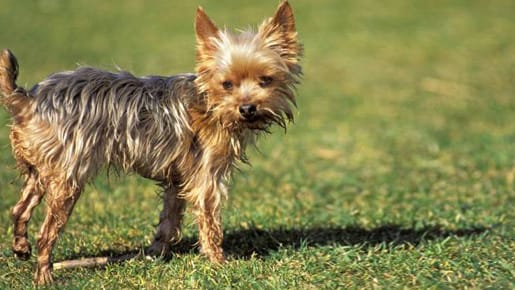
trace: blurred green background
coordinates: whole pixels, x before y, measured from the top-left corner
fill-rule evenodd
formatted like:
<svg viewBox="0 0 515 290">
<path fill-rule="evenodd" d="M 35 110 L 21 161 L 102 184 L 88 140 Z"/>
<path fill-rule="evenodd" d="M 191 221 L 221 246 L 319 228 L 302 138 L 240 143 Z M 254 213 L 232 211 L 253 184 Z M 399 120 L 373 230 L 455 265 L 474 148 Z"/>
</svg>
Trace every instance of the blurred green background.
<svg viewBox="0 0 515 290">
<path fill-rule="evenodd" d="M 260 140 L 260 152 L 250 151 L 252 167 L 245 166 L 235 174 L 223 215 L 229 263 L 222 268 L 214 268 L 195 252 L 196 227 L 190 214 L 185 222 L 184 239 L 173 259 L 154 262 L 139 260 L 97 269 L 81 269 L 56 272 L 57 285 L 66 288 L 255 288 L 259 289 L 310 288 L 513 288 L 515 169 L 515 0 L 477 1 L 369 1 L 291 0 L 301 41 L 305 45 L 304 79 L 298 90 L 298 112 L 286 135 L 280 130 Z M 0 47 L 10 47 L 20 62 L 19 84 L 29 87 L 53 72 L 89 65 L 111 70 L 121 68 L 139 75 L 159 74 L 168 75 L 194 70 L 193 15 L 200 4 L 218 25 L 233 28 L 254 26 L 273 13 L 279 1 L 194 1 L 0 0 Z M 100 177 L 86 190 L 54 252 L 56 260 L 134 252 L 150 244 L 161 205 L 154 184 L 138 177 Z M 0 109 L 0 257 L 0 288 L 30 288 L 35 258 L 28 262 L 14 260 L 11 250 L 10 209 L 17 200 L 20 185 L 8 142 L 8 114 Z M 29 228 L 33 242 L 44 211 L 40 206 Z"/>
</svg>

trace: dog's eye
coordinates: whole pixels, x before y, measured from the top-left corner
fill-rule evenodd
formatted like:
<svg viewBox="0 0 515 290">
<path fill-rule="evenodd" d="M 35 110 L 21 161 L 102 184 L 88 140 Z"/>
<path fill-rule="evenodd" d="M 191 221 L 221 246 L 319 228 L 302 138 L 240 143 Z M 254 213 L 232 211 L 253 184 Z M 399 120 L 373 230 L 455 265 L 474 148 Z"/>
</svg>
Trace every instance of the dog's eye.
<svg viewBox="0 0 515 290">
<path fill-rule="evenodd" d="M 263 88 L 267 87 L 271 85 L 273 81 L 273 78 L 268 76 L 263 76 L 259 78 L 259 85 Z"/>
<path fill-rule="evenodd" d="M 222 85 L 225 90 L 229 90 L 232 89 L 233 85 L 234 84 L 230 81 L 226 80 L 227 81 L 222 82 Z"/>
</svg>

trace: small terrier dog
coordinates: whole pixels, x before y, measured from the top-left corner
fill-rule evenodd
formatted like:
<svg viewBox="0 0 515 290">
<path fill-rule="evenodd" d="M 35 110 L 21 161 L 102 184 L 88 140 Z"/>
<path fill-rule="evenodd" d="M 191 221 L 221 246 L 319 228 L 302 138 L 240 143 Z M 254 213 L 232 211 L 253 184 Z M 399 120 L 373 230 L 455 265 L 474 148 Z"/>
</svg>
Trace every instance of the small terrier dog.
<svg viewBox="0 0 515 290">
<path fill-rule="evenodd" d="M 221 201 L 226 193 L 225 185 L 236 162 L 246 162 L 245 148 L 274 124 L 285 127 L 287 122 L 293 120 L 294 92 L 301 75 L 300 59 L 303 48 L 298 41 L 292 9 L 287 1 L 282 1 L 274 16 L 264 21 L 256 31 L 249 30 L 235 33 L 219 29 L 199 6 L 195 20 L 197 73 L 164 77 L 160 76 L 136 77 L 126 72 L 112 73 L 89 67 L 53 74 L 29 90 L 17 86 L 18 64 L 13 54 L 7 49 L 0 55 L 0 90 L 3 94 L 1 102 L 12 116 L 10 138 L 17 165 L 25 179 L 21 197 L 12 210 L 14 227 L 13 252 L 18 258 L 27 259 L 31 256 L 31 247 L 28 241 L 27 226 L 33 210 L 45 195 L 46 205 L 46 216 L 37 238 L 38 257 L 35 284 L 52 283 L 51 251 L 85 185 L 104 167 L 112 167 L 127 172 L 135 172 L 160 184 L 164 192 L 164 204 L 156 234 L 147 252 L 153 255 L 165 255 L 180 238 L 181 222 L 186 202 L 191 203 L 199 228 L 200 251 L 216 264 L 225 261 L 222 248 Z"/>
</svg>

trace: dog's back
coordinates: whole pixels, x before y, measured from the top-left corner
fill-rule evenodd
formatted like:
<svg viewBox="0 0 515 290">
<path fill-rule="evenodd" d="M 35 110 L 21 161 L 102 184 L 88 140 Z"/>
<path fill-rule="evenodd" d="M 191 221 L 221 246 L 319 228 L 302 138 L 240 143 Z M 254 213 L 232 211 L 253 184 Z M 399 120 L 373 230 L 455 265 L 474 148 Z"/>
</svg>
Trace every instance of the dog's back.
<svg viewBox="0 0 515 290">
<path fill-rule="evenodd" d="M 187 108 L 189 103 L 198 97 L 194 83 L 195 75 L 185 74 L 169 77 L 154 76 L 139 78 L 125 72 L 114 73 L 88 67 L 81 67 L 76 70 L 58 73 L 51 75 L 27 92 L 15 83 L 18 67 L 15 57 L 10 51 L 5 50 L 1 57 L 0 68 L 0 88 L 4 95 L 2 102 L 14 117 L 13 131 L 16 138 L 11 138 L 13 148 L 20 148 L 17 158 L 22 164 L 41 165 L 54 169 L 59 168 L 67 171 L 67 177 L 75 179 L 81 185 L 100 168 L 104 165 L 113 165 L 126 171 L 134 170 L 144 176 L 159 179 L 170 173 L 171 166 L 180 153 L 176 149 L 191 136 Z"/>
</svg>

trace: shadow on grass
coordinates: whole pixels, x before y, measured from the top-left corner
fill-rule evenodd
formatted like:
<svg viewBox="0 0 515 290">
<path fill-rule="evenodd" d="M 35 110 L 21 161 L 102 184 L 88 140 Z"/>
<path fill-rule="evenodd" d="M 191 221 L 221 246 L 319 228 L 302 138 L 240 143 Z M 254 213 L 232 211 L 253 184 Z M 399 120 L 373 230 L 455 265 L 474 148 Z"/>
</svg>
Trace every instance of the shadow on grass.
<svg viewBox="0 0 515 290">
<path fill-rule="evenodd" d="M 394 245 L 410 244 L 415 246 L 423 241 L 443 239 L 452 236 L 462 237 L 478 235 L 488 230 L 485 228 L 473 228 L 454 230 L 447 230 L 440 227 L 427 227 L 415 230 L 416 229 L 403 228 L 397 225 L 387 225 L 368 230 L 358 227 L 352 227 L 340 228 L 338 227 L 298 229 L 283 229 L 265 230 L 254 228 L 226 233 L 223 246 L 228 256 L 238 259 L 246 259 L 252 256 L 264 257 L 281 248 L 319 247 L 326 246 L 355 246 L 362 245 L 365 247 L 373 246 L 383 243 Z"/>
<path fill-rule="evenodd" d="M 365 229 L 358 227 L 318 227 L 303 229 L 273 229 L 269 230 L 254 228 L 234 230 L 225 233 L 223 247 L 227 256 L 233 259 L 247 259 L 251 257 L 264 258 L 270 254 L 282 248 L 290 248 L 297 249 L 301 247 L 344 246 L 344 245 L 369 247 L 384 243 L 395 246 L 404 244 L 417 245 L 424 241 L 444 239 L 451 236 L 460 237 L 467 237 L 479 235 L 486 232 L 487 228 L 478 227 L 453 230 L 448 230 L 438 226 L 433 226 L 416 229 L 404 228 L 397 225 L 387 225 L 371 229 Z M 171 255 L 164 257 L 166 261 L 173 259 L 174 254 L 182 254 L 198 252 L 196 237 L 187 237 L 173 247 Z M 123 252 L 117 251 L 104 251 L 99 255 L 110 257 L 110 262 L 115 263 L 141 256 L 141 249 L 135 249 Z M 73 260 L 79 257 L 68 257 Z"/>
</svg>

